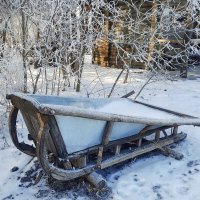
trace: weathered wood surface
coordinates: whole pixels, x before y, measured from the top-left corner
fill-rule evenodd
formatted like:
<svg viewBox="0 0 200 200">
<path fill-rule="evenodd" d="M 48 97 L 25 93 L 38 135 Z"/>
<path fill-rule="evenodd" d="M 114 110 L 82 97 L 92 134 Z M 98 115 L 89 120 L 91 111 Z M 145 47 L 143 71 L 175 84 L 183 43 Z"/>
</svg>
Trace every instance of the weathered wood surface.
<svg viewBox="0 0 200 200">
<path fill-rule="evenodd" d="M 141 147 L 132 150 L 128 150 L 127 152 L 116 155 L 102 161 L 98 166 L 94 165 L 88 165 L 85 167 L 81 169 L 71 170 L 64 170 L 50 164 L 46 156 L 45 147 L 45 133 L 46 131 L 42 130 L 44 131 L 41 131 L 39 135 L 40 135 L 38 145 L 38 156 L 41 164 L 43 168 L 46 172 L 47 173 L 53 177 L 60 180 L 69 180 L 85 175 L 89 174 L 98 169 L 103 169 L 108 167 L 122 162 L 126 160 L 131 159 L 138 156 L 162 147 L 172 144 L 181 140 L 185 139 L 187 135 L 182 133 L 174 136 L 171 136 L 166 139 L 159 140 L 156 144 L 149 142 L 149 144 L 144 145 Z"/>
<path fill-rule="evenodd" d="M 157 145 L 151 142 L 147 145 L 140 147 L 128 153 L 120 154 L 119 155 L 106 160 L 102 162 L 101 167 L 101 169 L 108 168 L 106 167 L 112 166 L 116 164 L 124 161 L 129 159 L 133 159 L 133 158 L 146 153 L 149 152 L 154 151 L 152 150 L 158 149 L 158 145 L 159 147 L 163 147 L 174 143 L 182 140 L 186 138 L 187 135 L 185 134 L 179 134 L 173 137 L 170 137 L 166 139 L 160 140 L 157 143 Z"/>
<path fill-rule="evenodd" d="M 98 189 L 101 189 L 105 187 L 106 186 L 106 182 L 104 178 L 99 174 L 98 174 L 95 172 L 92 173 L 88 175 L 86 175 L 86 179 L 93 185 Z"/>
<path fill-rule="evenodd" d="M 26 99 L 22 99 L 16 96 L 12 98 L 12 102 L 14 106 L 15 106 L 10 114 L 9 123 L 11 137 L 13 141 L 17 148 L 29 155 L 34 156 L 35 156 L 35 147 L 33 147 L 24 143 L 20 143 L 18 142 L 17 131 L 16 123 L 18 112 L 18 110 L 20 110 L 28 130 L 35 145 L 37 144 L 37 140 L 38 134 L 40 128 L 38 116 L 37 114 L 38 112 L 37 106 L 35 106 L 34 102 L 29 101 Z M 50 130 L 46 139 L 46 141 L 47 149 L 53 153 L 61 158 L 66 158 L 67 154 L 66 148 L 60 133 L 54 116 L 50 115 L 52 116 L 48 116 L 48 122 L 47 126 L 49 126 L 49 130 Z"/>
<path fill-rule="evenodd" d="M 161 151 L 164 155 L 169 156 L 176 159 L 177 160 L 181 160 L 184 156 L 184 155 L 170 148 L 165 146 L 166 147 L 162 147 Z"/>
<path fill-rule="evenodd" d="M 104 146 L 108 144 L 110 140 L 110 138 L 112 131 L 114 123 L 109 121 L 108 123 L 107 121 L 105 128 L 102 139 L 102 146 Z"/>
<path fill-rule="evenodd" d="M 176 115 L 181 118 L 173 119 L 153 119 L 147 116 L 148 117 L 138 117 L 122 115 L 98 112 L 98 111 L 94 112 L 87 109 L 79 108 L 73 106 L 69 106 L 49 105 L 41 104 L 38 102 L 33 98 L 31 96 L 19 94 L 18 93 L 12 95 L 12 102 L 14 105 L 21 101 L 21 105 L 22 103 L 24 108 L 26 104 L 30 104 L 28 110 L 34 109 L 36 112 L 40 112 L 41 114 L 50 115 L 57 115 L 70 116 L 86 118 L 97 120 L 109 121 L 114 122 L 119 122 L 134 123 L 152 125 L 168 126 L 183 125 L 200 125 L 200 118 L 195 117 L 176 112 L 165 109 L 160 107 L 147 104 L 142 102 L 135 101 L 133 102 L 139 103 L 148 107 L 157 109 L 158 110 L 170 113 L 174 115 Z M 18 108 L 21 106 L 15 106 L 18 107 Z"/>
<path fill-rule="evenodd" d="M 36 150 L 34 147 L 34 153 L 31 155 L 35 155 L 35 151 L 41 166 L 48 175 L 59 180 L 71 180 L 79 177 L 84 176 L 95 186 L 101 188 L 105 182 L 99 175 L 94 172 L 133 158 L 156 149 L 160 149 L 177 159 L 181 159 L 182 155 L 177 153 L 166 146 L 178 141 L 183 140 L 186 136 L 186 134 L 177 134 L 178 124 L 173 121 L 173 123 L 159 123 L 160 127 L 156 128 L 152 128 L 157 125 L 155 121 L 148 123 L 144 121 L 146 125 L 138 134 L 112 141 L 109 140 L 113 125 L 115 121 L 120 121 L 127 122 L 129 119 L 132 123 L 138 120 L 138 119 L 115 115 L 106 115 L 102 114 L 100 118 L 107 121 L 102 137 L 102 141 L 99 145 L 68 155 L 66 147 L 61 135 L 58 125 L 53 114 L 61 114 L 69 116 L 81 116 L 90 118 L 99 119 L 99 112 L 97 116 L 85 109 L 77 109 L 70 106 L 70 110 L 52 105 L 50 108 L 43 105 L 29 97 L 24 95 L 14 95 L 10 97 L 15 107 L 11 113 L 9 123 L 10 121 L 10 130 L 13 141 L 17 148 L 30 155 L 30 146 L 28 146 L 28 152 L 18 140 L 16 126 L 16 121 L 19 108 L 22 112 L 26 123 L 36 145 Z M 200 120 L 191 116 L 185 115 L 178 113 L 172 113 L 179 116 L 182 120 L 187 119 L 187 123 L 198 123 L 200 126 Z M 143 137 L 156 133 L 156 138 L 152 141 L 145 141 Z M 172 128 L 170 135 L 165 134 L 165 137 L 161 138 L 160 132 L 170 128 Z M 51 159 L 51 155 L 55 158 L 56 159 Z M 140 123 L 143 119 L 139 119 Z"/>
<path fill-rule="evenodd" d="M 154 119 L 146 117 L 136 117 L 120 115 L 107 113 L 97 112 L 90 111 L 85 109 L 77 108 L 68 106 L 64 107 L 60 108 L 62 107 L 56 105 L 52 105 L 48 107 L 44 105 L 45 106 L 41 106 L 40 112 L 44 114 L 48 114 L 53 113 L 54 115 L 58 115 L 79 117 L 92 119 L 97 120 L 109 121 L 116 122 L 120 122 L 133 123 L 142 124 L 167 126 L 184 125 L 200 125 L 200 119 L 198 118 L 193 118 L 189 117 L 181 118 L 182 117 L 175 119 Z"/>
<path fill-rule="evenodd" d="M 48 120 L 47 118 L 49 129 L 49 135 L 50 135 L 55 146 L 56 151 L 58 156 L 61 158 L 66 158 L 68 153 L 67 154 L 67 150 L 65 144 L 63 140 L 58 126 L 56 120 L 54 116 L 48 116 Z"/>
</svg>

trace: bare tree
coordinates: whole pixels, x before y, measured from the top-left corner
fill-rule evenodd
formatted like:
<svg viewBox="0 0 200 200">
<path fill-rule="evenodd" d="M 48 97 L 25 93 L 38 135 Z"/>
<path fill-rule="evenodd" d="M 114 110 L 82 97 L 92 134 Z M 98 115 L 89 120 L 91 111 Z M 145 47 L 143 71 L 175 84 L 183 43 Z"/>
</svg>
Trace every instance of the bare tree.
<svg viewBox="0 0 200 200">
<path fill-rule="evenodd" d="M 118 75 L 121 76 L 126 72 L 124 83 L 127 82 L 131 68 L 142 67 L 157 72 L 164 73 L 168 70 L 173 70 L 180 69 L 182 75 L 188 67 L 193 67 L 198 61 L 198 44 L 193 40 L 195 33 L 198 38 L 199 20 L 198 21 L 199 12 L 199 0 L 194 1 L 152 0 L 153 1 L 139 0 L 135 1 L 129 0 L 110 1 L 104 0 L 65 1 L 59 0 L 46 1 L 36 0 L 11 0 L 7 1 L 1 1 L 0 6 L 1 12 L 1 55 L 10 46 L 12 50 L 21 55 L 24 72 L 24 92 L 41 92 L 47 94 L 59 94 L 61 90 L 67 90 L 68 86 L 74 85 L 75 91 L 80 92 L 82 83 L 81 79 L 84 68 L 84 58 L 87 53 L 92 53 L 94 64 L 102 65 L 108 67 L 115 67 L 122 68 L 123 72 Z M 107 96 L 112 93 L 117 84 L 118 76 L 114 84 Z M 32 82 L 31 87 L 27 86 L 28 78 Z M 192 55 L 196 53 L 197 57 L 191 60 Z"/>
</svg>

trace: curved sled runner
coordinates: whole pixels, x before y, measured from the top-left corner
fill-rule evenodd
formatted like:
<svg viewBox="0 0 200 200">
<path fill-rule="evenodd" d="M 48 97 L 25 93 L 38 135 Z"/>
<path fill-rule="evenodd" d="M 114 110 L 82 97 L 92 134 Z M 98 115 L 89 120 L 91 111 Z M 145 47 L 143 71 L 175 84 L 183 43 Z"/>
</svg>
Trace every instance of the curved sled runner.
<svg viewBox="0 0 200 200">
<path fill-rule="evenodd" d="M 104 183 L 103 179 L 94 172 L 114 165 L 159 148 L 163 153 L 174 156 L 177 159 L 181 159 L 182 155 L 175 152 L 166 146 L 186 138 L 186 133 L 178 133 L 178 126 L 183 125 L 200 125 L 200 119 L 195 117 L 160 108 L 139 102 L 126 99 L 95 99 L 47 96 L 15 93 L 6 96 L 12 101 L 13 108 L 10 114 L 9 122 L 10 134 L 14 144 L 21 151 L 32 156 L 37 156 L 40 163 L 44 171 L 50 176 L 59 180 L 69 180 L 84 176 L 97 187 L 102 187 Z M 34 146 L 19 142 L 16 125 L 17 120 L 18 110 L 20 110 L 29 132 L 28 138 L 34 142 Z M 121 106 L 116 109 L 116 105 Z"/>
</svg>

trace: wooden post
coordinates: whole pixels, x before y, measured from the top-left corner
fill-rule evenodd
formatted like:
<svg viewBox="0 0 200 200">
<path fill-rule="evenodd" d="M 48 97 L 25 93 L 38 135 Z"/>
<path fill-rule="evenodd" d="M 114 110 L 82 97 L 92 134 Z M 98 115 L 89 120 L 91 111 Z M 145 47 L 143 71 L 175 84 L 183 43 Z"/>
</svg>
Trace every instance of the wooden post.
<svg viewBox="0 0 200 200">
<path fill-rule="evenodd" d="M 160 138 L 160 131 L 156 131 L 155 136 L 155 141 L 158 141 Z"/>
<path fill-rule="evenodd" d="M 76 168 L 84 168 L 85 167 L 87 162 L 86 163 L 86 159 L 87 161 L 86 156 L 81 156 L 79 157 L 78 155 L 78 157 L 71 160 L 72 165 Z"/>
<path fill-rule="evenodd" d="M 161 151 L 164 155 L 169 156 L 176 159 L 176 160 L 180 160 L 184 157 L 183 154 L 180 153 L 175 151 L 172 149 L 166 146 L 161 148 L 163 149 L 162 150 L 164 151 Z"/>
<path fill-rule="evenodd" d="M 104 132 L 102 138 L 102 142 L 100 147 L 99 148 L 97 158 L 97 165 L 98 165 L 100 164 L 102 159 L 104 146 L 108 144 L 109 143 L 110 135 L 111 134 L 114 123 L 109 121 L 106 123 L 106 124 Z"/>
<path fill-rule="evenodd" d="M 172 135 L 175 135 L 173 136 L 177 135 L 178 130 L 178 126 L 174 126 L 172 133 Z"/>
</svg>

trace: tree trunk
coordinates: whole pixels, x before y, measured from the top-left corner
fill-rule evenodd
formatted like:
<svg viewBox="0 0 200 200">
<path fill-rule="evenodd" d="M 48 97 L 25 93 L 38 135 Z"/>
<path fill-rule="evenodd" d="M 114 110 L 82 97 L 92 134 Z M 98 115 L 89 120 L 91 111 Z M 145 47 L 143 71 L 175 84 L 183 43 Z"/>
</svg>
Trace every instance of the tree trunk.
<svg viewBox="0 0 200 200">
<path fill-rule="evenodd" d="M 7 21 L 6 20 L 5 25 L 2 35 L 3 40 L 2 41 L 2 52 L 0 54 L 0 59 L 4 57 L 4 52 L 6 40 L 7 31 L 8 23 L 10 19 L 10 16 Z"/>
<path fill-rule="evenodd" d="M 78 77 L 76 88 L 76 92 L 80 92 L 81 82 L 82 73 L 83 69 L 84 61 L 83 62 L 84 58 L 84 52 L 81 58 L 80 57 L 81 61 L 79 61 L 80 65 L 79 63 Z"/>
<path fill-rule="evenodd" d="M 26 58 L 26 19 L 25 15 L 23 11 L 23 8 L 21 8 L 22 25 L 22 49 L 23 47 L 22 52 L 23 67 L 24 73 L 24 93 L 27 93 L 27 73 Z"/>
</svg>

